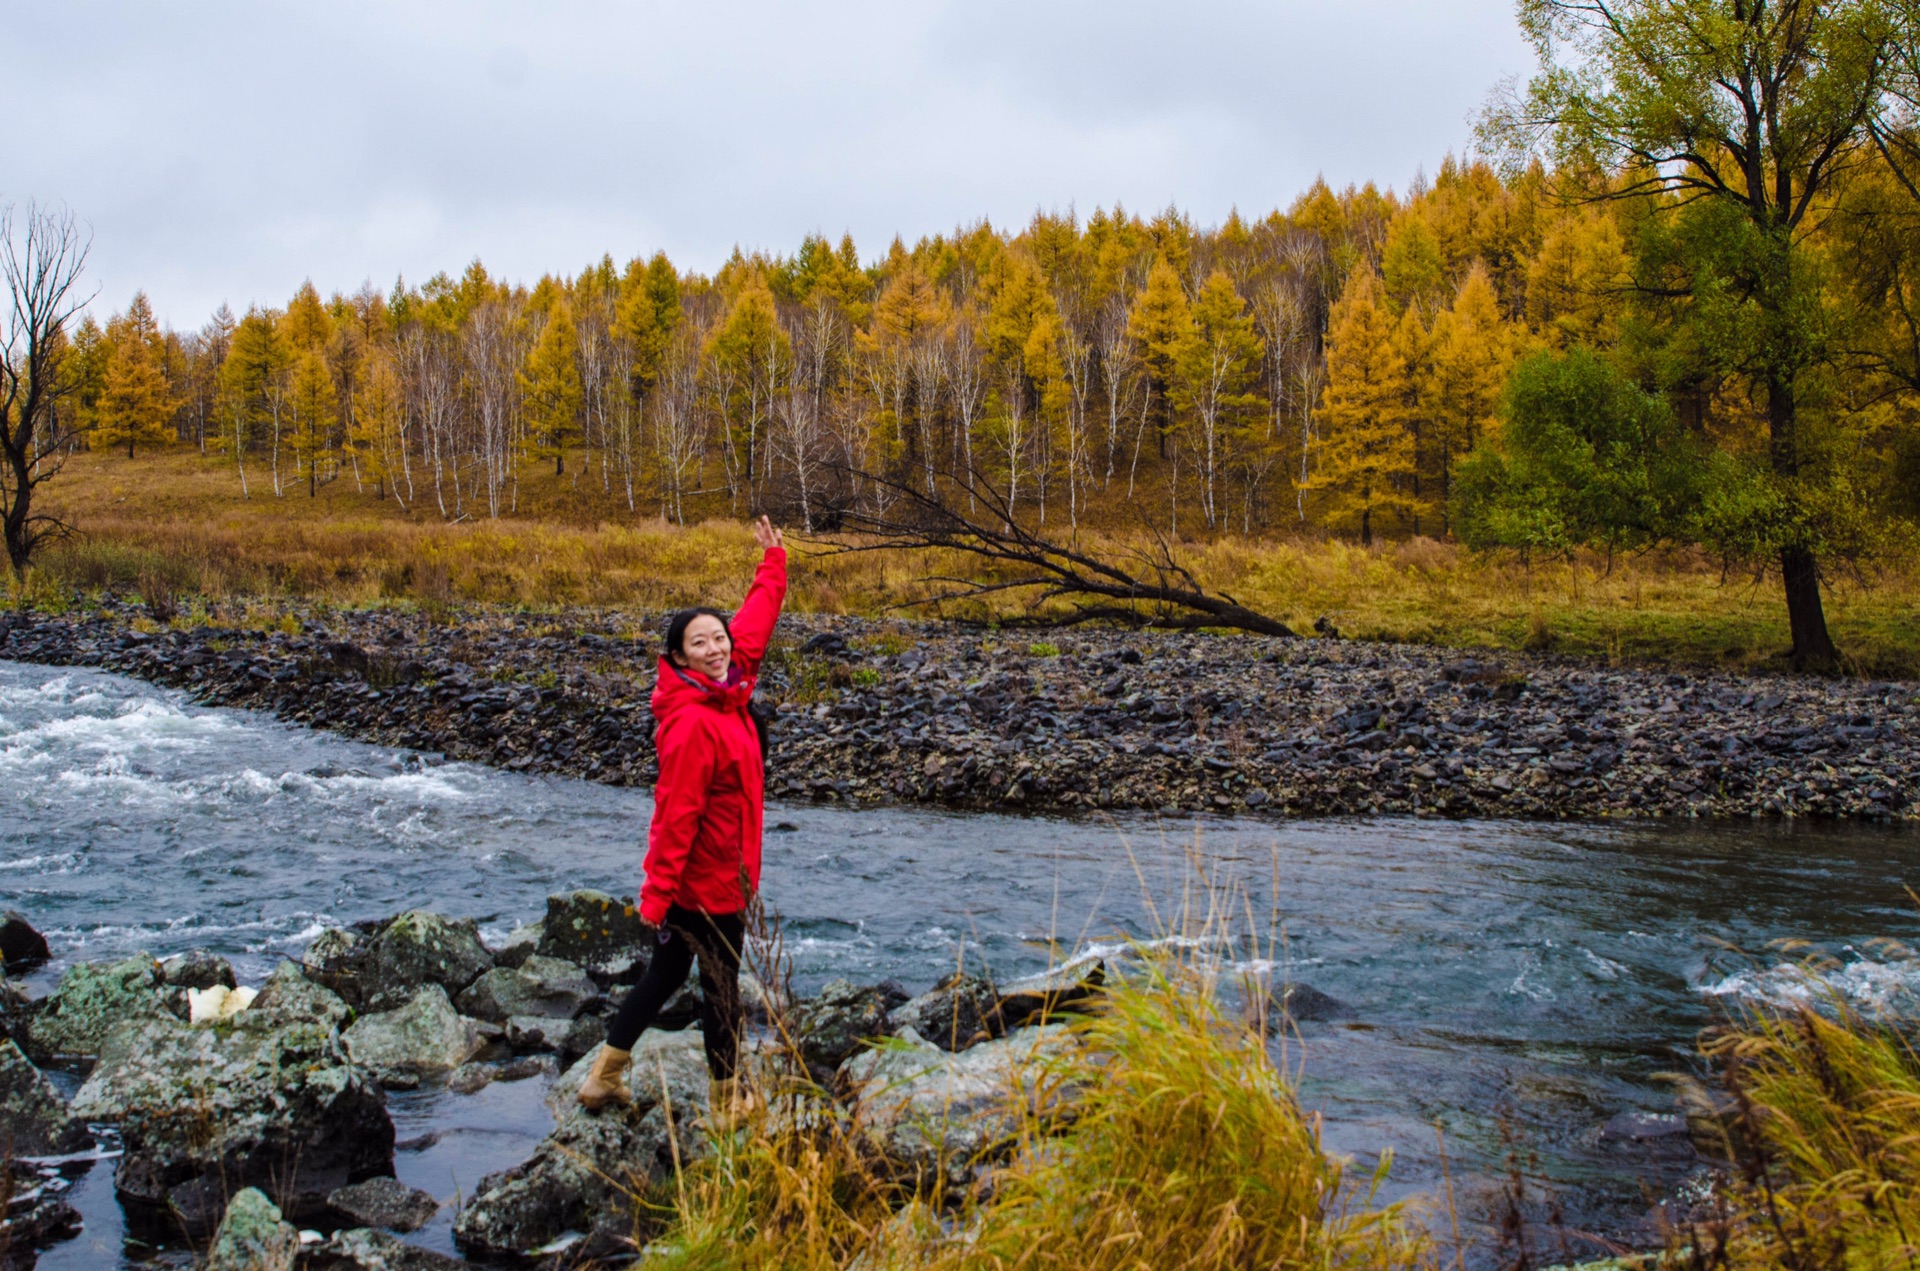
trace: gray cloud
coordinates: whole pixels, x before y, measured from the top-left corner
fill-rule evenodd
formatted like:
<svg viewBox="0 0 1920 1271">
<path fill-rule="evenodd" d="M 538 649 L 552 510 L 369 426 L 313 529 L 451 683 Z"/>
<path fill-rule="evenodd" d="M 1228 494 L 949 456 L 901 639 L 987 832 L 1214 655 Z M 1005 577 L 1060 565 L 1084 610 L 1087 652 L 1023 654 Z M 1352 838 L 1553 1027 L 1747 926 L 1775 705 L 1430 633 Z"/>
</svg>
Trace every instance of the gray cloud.
<svg viewBox="0 0 1920 1271">
<path fill-rule="evenodd" d="M 64 0 L 60 5 L 5 4 L 17 101 L 35 101 L 32 127 L 12 127 L 0 149 L 0 200 L 63 201 L 94 228 L 93 277 L 111 308 L 144 286 L 165 321 L 194 327 L 218 304 L 279 303 L 309 275 L 326 291 L 458 269 L 475 256 L 514 279 L 664 248 L 684 267 L 714 269 L 736 243 L 787 251 L 808 231 L 853 232 L 864 254 L 981 217 L 1018 225 L 1039 208 L 1179 205 L 1206 223 L 1287 203 L 1315 177 L 1400 185 L 1468 140 L 1468 118 L 1495 80 L 1530 66 L 1506 0 L 1244 1 L 924 4 L 612 3 L 606 0 L 140 4 L 125 0 Z"/>
</svg>

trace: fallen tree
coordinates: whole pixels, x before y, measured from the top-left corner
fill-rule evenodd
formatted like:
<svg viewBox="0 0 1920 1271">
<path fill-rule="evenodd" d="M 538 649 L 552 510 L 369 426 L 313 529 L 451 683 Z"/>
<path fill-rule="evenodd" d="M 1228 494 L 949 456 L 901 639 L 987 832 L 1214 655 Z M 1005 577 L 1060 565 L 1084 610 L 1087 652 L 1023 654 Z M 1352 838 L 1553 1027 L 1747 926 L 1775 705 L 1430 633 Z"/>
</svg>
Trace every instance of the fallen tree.
<svg viewBox="0 0 1920 1271">
<path fill-rule="evenodd" d="M 841 529 L 854 533 L 855 539 L 805 540 L 818 553 L 831 556 L 877 552 L 949 551 L 963 553 L 1013 575 L 987 579 L 928 574 L 925 581 L 948 589 L 909 603 L 931 605 L 1025 592 L 1027 613 L 1001 624 L 1055 627 L 1102 620 L 1138 628 L 1182 630 L 1225 628 L 1287 638 L 1297 635 L 1287 624 L 1243 605 L 1225 593 L 1209 591 L 1175 555 L 1171 544 L 1156 528 L 1142 524 L 1154 546 L 1099 553 L 1076 542 L 1063 543 L 1044 537 L 1019 521 L 1004 496 L 983 481 L 957 474 L 946 480 L 944 494 L 966 498 L 968 511 L 958 507 L 959 499 L 869 473 L 846 470 L 846 475 L 885 493 L 884 511 L 848 510 L 841 519 Z M 1068 603 L 1064 611 L 1041 613 L 1042 607 L 1059 600 Z"/>
</svg>

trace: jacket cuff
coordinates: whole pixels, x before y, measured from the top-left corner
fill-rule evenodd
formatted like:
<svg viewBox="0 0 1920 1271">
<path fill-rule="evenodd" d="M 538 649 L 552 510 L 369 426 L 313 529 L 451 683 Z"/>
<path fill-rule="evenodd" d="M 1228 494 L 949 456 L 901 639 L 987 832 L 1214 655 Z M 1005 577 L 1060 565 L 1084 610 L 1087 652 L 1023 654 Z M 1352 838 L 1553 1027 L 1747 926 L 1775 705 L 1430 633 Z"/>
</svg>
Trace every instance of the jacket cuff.
<svg viewBox="0 0 1920 1271">
<path fill-rule="evenodd" d="M 643 896 L 640 908 L 640 915 L 643 922 L 651 926 L 658 927 L 663 924 L 668 914 L 669 904 L 666 899 L 656 896 Z"/>
</svg>

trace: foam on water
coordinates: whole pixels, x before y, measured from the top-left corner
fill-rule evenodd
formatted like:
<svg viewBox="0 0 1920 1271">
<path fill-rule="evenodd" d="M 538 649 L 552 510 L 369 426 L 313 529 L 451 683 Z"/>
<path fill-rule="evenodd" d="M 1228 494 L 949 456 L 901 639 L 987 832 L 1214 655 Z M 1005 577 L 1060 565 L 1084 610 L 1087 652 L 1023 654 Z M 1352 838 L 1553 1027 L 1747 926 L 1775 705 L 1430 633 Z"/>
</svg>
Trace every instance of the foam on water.
<svg viewBox="0 0 1920 1271">
<path fill-rule="evenodd" d="M 1809 1006 L 1823 1008 L 1842 1004 L 1871 1013 L 1894 1011 L 1910 1013 L 1920 1009 L 1920 961 L 1908 960 L 1889 962 L 1862 959 L 1831 968 L 1805 964 L 1780 964 L 1762 969 L 1742 969 L 1710 984 L 1700 985 L 1700 993 L 1713 998 L 1735 998 L 1777 1007 Z"/>
</svg>

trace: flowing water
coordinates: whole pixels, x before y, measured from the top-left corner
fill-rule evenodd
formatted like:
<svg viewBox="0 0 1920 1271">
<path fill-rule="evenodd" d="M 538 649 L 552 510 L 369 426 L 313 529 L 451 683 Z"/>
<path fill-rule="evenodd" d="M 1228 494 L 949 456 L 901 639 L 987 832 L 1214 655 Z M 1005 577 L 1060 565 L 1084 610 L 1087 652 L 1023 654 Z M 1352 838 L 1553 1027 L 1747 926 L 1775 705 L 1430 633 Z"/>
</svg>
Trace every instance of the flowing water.
<svg viewBox="0 0 1920 1271">
<path fill-rule="evenodd" d="M 1920 920 L 1906 891 L 1920 835 L 1868 827 L 1667 824 L 1581 825 L 1427 821 L 1053 820 L 915 810 L 770 806 L 763 891 L 780 911 L 799 989 L 839 976 L 924 987 L 965 959 L 1009 980 L 1069 953 L 1164 936 L 1198 872 L 1235 891 L 1256 929 L 1273 931 L 1272 975 L 1338 998 L 1344 1016 L 1276 1038 L 1332 1148 L 1370 1170 L 1386 1148 L 1395 1154 L 1385 1198 L 1452 1193 L 1469 1242 L 1489 1240 L 1481 1220 L 1517 1165 L 1535 1215 L 1578 1229 L 1631 1232 L 1654 1194 L 1670 1194 L 1703 1168 L 1679 1138 L 1618 1139 L 1600 1128 L 1624 1112 L 1672 1113 L 1673 1093 L 1660 1074 L 1689 1068 L 1691 1039 L 1740 996 L 1797 992 L 1768 942 L 1802 938 L 1841 960 L 1836 989 L 1879 1003 L 1920 982 L 1876 941 L 1914 939 Z M 0 664 L 0 905 L 21 909 L 50 936 L 57 963 L 34 979 L 43 992 L 69 962 L 203 946 L 231 957 L 243 982 L 256 982 L 325 927 L 421 906 L 477 918 L 492 938 L 542 913 L 548 893 L 585 886 L 632 894 L 651 802 L 643 792 L 429 761 L 231 710 L 195 707 L 181 695 L 107 673 Z M 479 1175 L 518 1161 L 548 1127 L 537 1080 L 461 1096 L 430 1088 L 390 1097 L 400 1139 L 438 1138 L 396 1158 L 400 1177 L 449 1201 L 472 1192 Z M 42 1256 L 45 1268 L 110 1266 L 125 1257 L 108 1164 L 75 1183 L 86 1232 Z M 416 1240 L 451 1252 L 450 1208 Z"/>
</svg>

